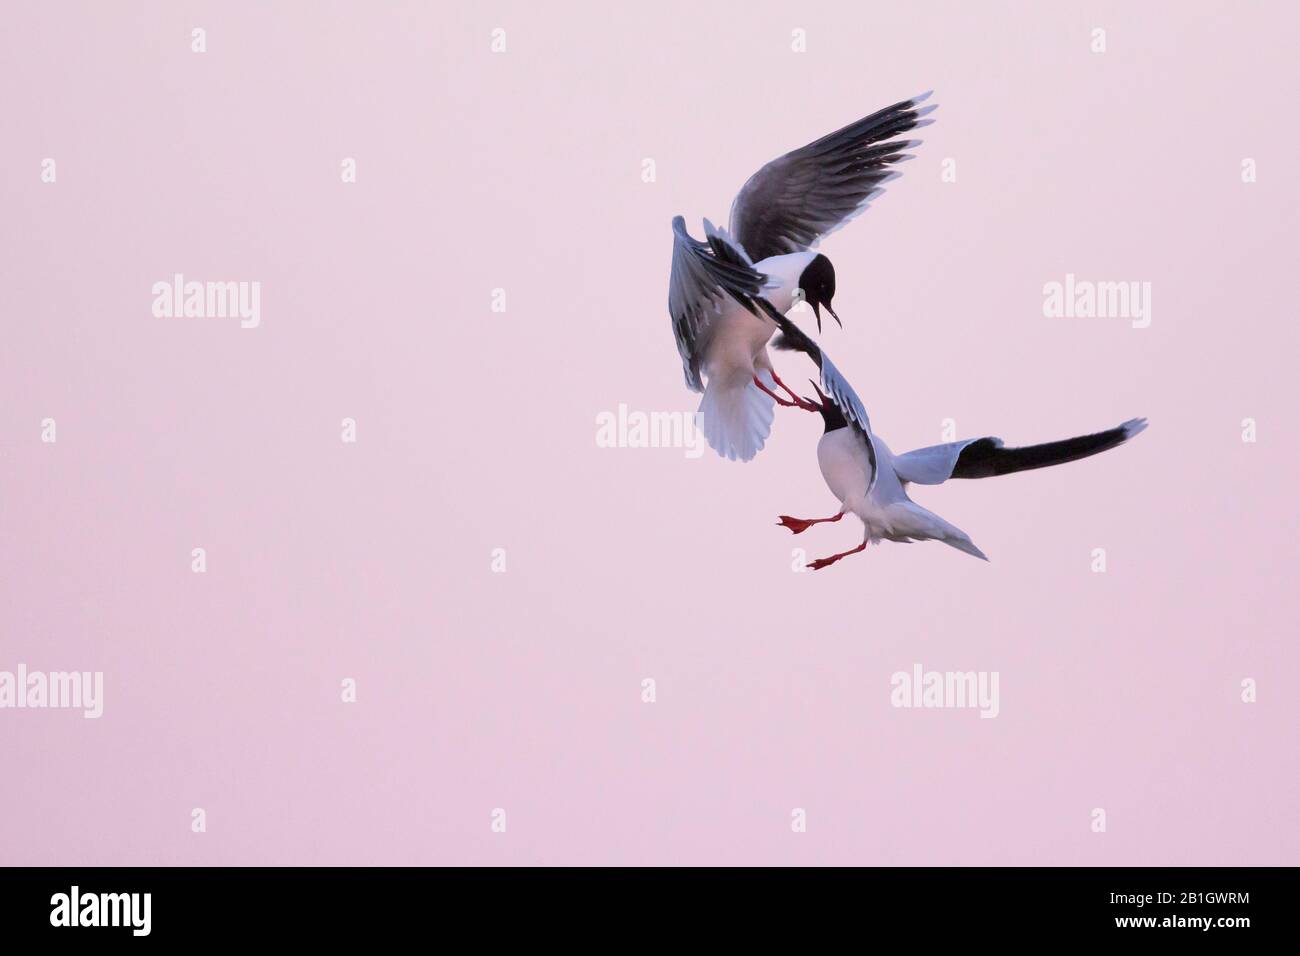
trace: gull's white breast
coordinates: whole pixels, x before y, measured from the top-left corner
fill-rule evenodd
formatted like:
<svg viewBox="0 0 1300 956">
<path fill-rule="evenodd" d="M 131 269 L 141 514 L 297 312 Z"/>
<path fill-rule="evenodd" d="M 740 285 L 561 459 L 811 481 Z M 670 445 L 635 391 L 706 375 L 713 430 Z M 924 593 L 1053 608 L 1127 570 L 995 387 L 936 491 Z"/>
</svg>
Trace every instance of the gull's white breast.
<svg viewBox="0 0 1300 956">
<path fill-rule="evenodd" d="M 754 373 L 755 363 L 765 367 L 769 363 L 760 357 L 777 328 L 776 323 L 760 312 L 755 315 L 733 300 L 728 299 L 721 313 L 713 318 L 704 355 L 703 369 L 710 378 L 722 377 L 739 382 L 747 379 Z M 767 258 L 754 265 L 756 269 L 770 278 L 775 284 L 764 290 L 763 296 L 783 315 L 792 307 L 799 279 L 807 265 L 816 256 L 815 252 L 805 251 Z"/>
<path fill-rule="evenodd" d="M 825 433 L 818 443 L 818 462 L 826 484 L 832 492 L 849 510 L 858 511 L 864 504 L 870 480 L 871 468 L 869 455 L 861 440 L 850 426 Z"/>
</svg>

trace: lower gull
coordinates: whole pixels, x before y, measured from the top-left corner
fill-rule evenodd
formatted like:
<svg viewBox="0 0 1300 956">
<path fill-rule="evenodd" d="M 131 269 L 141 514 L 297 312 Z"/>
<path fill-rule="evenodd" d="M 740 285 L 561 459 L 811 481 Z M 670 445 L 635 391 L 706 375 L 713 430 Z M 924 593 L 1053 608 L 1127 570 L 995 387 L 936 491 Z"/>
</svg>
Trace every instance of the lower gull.
<svg viewBox="0 0 1300 956">
<path fill-rule="evenodd" d="M 860 398 L 822 350 L 793 323 L 759 298 L 759 303 L 780 328 L 781 334 L 773 344 L 778 349 L 802 351 L 820 368 L 820 387 L 814 382 L 820 401 L 801 401 L 801 406 L 821 413 L 826 427 L 817 449 L 819 465 L 827 485 L 842 505 L 831 517 L 808 519 L 780 516 L 779 524 L 798 534 L 819 523 L 836 522 L 851 512 L 864 524 L 864 537 L 859 547 L 810 562 L 808 567 L 819 570 L 884 539 L 899 542 L 936 539 L 977 558 L 988 558 L 962 530 L 910 499 L 905 488 L 909 484 L 940 484 L 951 478 L 984 478 L 1055 465 L 1081 459 L 1118 446 L 1146 428 L 1146 418 L 1136 418 L 1103 432 L 1031 446 L 1008 449 L 999 438 L 984 437 L 926 447 L 896 456 L 873 431 Z"/>
</svg>

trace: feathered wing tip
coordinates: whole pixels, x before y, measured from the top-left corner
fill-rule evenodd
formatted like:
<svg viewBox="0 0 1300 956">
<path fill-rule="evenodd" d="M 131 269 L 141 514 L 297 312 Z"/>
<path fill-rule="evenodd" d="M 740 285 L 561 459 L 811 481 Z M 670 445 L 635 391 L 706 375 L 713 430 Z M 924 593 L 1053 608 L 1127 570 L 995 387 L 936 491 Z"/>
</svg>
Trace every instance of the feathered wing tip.
<svg viewBox="0 0 1300 956">
<path fill-rule="evenodd" d="M 962 479 L 991 477 L 1063 464 L 1089 457 L 1122 445 L 1148 427 L 1146 418 L 1135 418 L 1105 431 L 1030 446 L 1006 447 L 1001 439 L 986 437 L 963 443 L 955 443 L 918 450 L 899 457 L 899 475 L 906 475 L 912 459 L 923 459 L 946 450 L 960 452 L 951 463 L 949 477 Z"/>
<path fill-rule="evenodd" d="M 769 342 L 771 348 L 778 351 L 797 351 L 801 350 L 794 340 L 787 336 L 785 332 L 781 331 Z"/>
<path fill-rule="evenodd" d="M 1120 428 L 1124 431 L 1124 440 L 1128 440 L 1145 430 L 1148 426 L 1148 420 L 1144 417 L 1138 417 L 1127 421 L 1121 424 Z"/>
</svg>

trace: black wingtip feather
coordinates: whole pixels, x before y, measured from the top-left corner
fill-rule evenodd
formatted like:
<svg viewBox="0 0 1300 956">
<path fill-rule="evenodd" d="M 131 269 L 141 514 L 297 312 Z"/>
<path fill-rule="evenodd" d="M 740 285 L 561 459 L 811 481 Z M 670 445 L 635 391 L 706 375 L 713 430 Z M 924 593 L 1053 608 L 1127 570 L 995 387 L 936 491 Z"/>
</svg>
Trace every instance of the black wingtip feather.
<svg viewBox="0 0 1300 956">
<path fill-rule="evenodd" d="M 1014 448 L 1004 447 L 999 439 L 983 438 L 969 444 L 962 450 L 953 469 L 952 478 L 985 478 L 1062 464 L 1095 455 L 1124 443 L 1135 433 L 1122 425 L 1106 431 L 1037 445 Z"/>
</svg>

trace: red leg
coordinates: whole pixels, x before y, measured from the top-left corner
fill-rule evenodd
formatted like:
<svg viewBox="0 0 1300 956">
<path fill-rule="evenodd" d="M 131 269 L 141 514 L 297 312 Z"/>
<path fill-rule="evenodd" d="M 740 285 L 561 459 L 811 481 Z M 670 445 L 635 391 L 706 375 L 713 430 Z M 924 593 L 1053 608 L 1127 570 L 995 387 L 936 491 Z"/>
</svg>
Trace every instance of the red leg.
<svg viewBox="0 0 1300 956">
<path fill-rule="evenodd" d="M 774 369 L 768 369 L 775 383 L 783 390 L 802 408 L 806 410 L 820 412 L 823 406 L 815 402 L 803 398 L 787 386 L 776 373 Z M 820 391 L 815 382 L 811 383 L 817 391 L 819 396 L 825 401 L 825 396 Z"/>
<path fill-rule="evenodd" d="M 798 407 L 810 411 L 820 411 L 817 406 L 791 392 L 794 400 L 786 400 L 772 392 L 755 374 L 752 381 L 760 390 L 772 398 L 779 405 L 786 407 Z"/>
<path fill-rule="evenodd" d="M 770 369 L 769 371 L 776 385 L 788 394 L 794 400 L 798 401 L 801 397 L 793 392 L 780 378 L 777 374 L 774 369 Z"/>
<path fill-rule="evenodd" d="M 867 542 L 865 539 L 857 548 L 825 558 L 818 559 L 808 564 L 807 567 L 813 570 L 818 570 L 827 567 L 841 559 L 855 553 L 863 551 L 867 546 Z"/>
<path fill-rule="evenodd" d="M 801 519 L 780 515 L 778 525 L 788 528 L 795 534 L 801 533 L 816 523 L 838 522 L 845 514 L 841 512 L 830 518 L 816 519 Z"/>
</svg>

